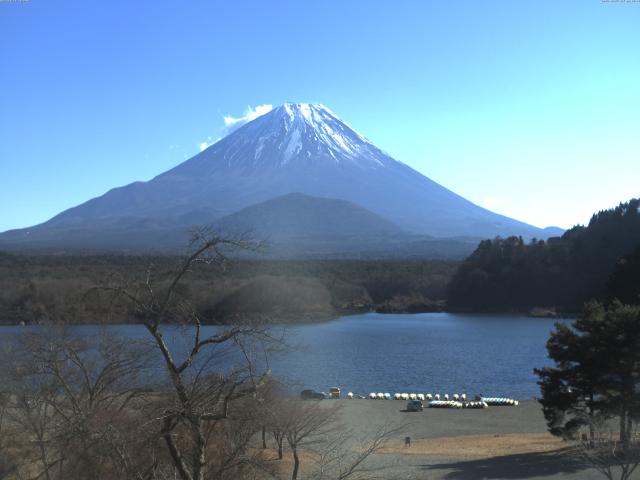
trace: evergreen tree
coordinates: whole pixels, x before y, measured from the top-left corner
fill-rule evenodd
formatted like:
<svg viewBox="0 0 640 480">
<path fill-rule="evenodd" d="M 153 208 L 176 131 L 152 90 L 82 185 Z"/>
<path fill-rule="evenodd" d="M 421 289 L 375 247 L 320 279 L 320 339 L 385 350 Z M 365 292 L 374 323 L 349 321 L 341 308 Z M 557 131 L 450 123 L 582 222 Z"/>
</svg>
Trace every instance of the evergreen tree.
<svg viewBox="0 0 640 480">
<path fill-rule="evenodd" d="M 539 383 L 542 395 L 540 402 L 551 433 L 565 437 L 573 437 L 580 428 L 593 425 L 595 417 L 615 418 L 619 419 L 620 442 L 626 446 L 629 442 L 633 423 L 640 419 L 640 306 L 630 306 L 614 301 L 607 310 L 599 303 L 586 304 L 583 316 L 571 325 L 557 324 L 547 344 L 549 356 L 555 361 L 556 366 L 534 370 L 540 378 Z"/>
<path fill-rule="evenodd" d="M 610 278 L 608 284 L 608 293 L 610 299 L 618 298 L 621 302 L 631 304 L 640 303 L 640 246 L 631 253 L 623 257 L 618 261 Z"/>
<path fill-rule="evenodd" d="M 519 237 L 500 238 L 482 241 L 477 248 L 461 265 L 448 287 L 447 299 L 450 308 L 477 311 L 524 311 L 537 307 L 556 308 L 566 312 L 578 312 L 586 300 L 593 299 L 603 301 L 610 300 L 617 296 L 630 304 L 638 302 L 640 262 L 640 199 L 634 199 L 615 208 L 594 214 L 587 227 L 577 226 L 564 233 L 562 237 L 539 241 L 533 240 L 527 244 Z M 636 248 L 636 255 L 629 255 Z M 614 277 L 607 283 L 613 272 Z M 614 295 L 609 292 L 613 287 Z"/>
</svg>

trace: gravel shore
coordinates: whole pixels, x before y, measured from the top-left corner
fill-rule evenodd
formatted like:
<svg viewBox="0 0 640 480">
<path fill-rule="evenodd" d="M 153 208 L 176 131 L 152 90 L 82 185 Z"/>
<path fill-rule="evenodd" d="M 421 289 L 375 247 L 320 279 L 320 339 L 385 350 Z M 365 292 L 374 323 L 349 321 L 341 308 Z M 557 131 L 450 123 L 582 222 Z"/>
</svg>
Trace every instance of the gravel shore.
<svg viewBox="0 0 640 480">
<path fill-rule="evenodd" d="M 602 478 L 599 473 L 580 464 L 570 452 L 568 444 L 548 434 L 540 406 L 536 401 L 522 401 L 519 406 L 491 407 L 484 409 L 442 409 L 426 408 L 421 412 L 405 412 L 405 401 L 386 400 L 325 400 L 326 405 L 338 403 L 342 406 L 342 423 L 354 432 L 354 437 L 363 439 L 370 435 L 381 425 L 402 426 L 384 450 L 371 459 L 381 468 L 393 464 L 385 478 L 420 479 L 518 479 L 522 478 L 547 479 L 582 479 L 589 480 Z M 411 436 L 411 447 L 405 447 L 404 439 Z"/>
</svg>

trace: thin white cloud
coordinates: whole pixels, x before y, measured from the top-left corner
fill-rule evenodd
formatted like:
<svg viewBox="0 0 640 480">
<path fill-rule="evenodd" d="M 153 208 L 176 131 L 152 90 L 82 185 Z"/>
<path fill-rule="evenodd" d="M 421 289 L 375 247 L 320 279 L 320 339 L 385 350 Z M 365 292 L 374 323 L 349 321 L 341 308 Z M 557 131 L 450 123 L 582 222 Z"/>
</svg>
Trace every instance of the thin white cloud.
<svg viewBox="0 0 640 480">
<path fill-rule="evenodd" d="M 198 146 L 201 152 L 208 148 L 222 138 L 228 135 L 243 125 L 271 111 L 274 107 L 270 104 L 263 104 L 253 108 L 249 105 L 241 117 L 234 117 L 230 115 L 223 116 L 224 127 L 222 127 L 222 136 L 214 139 L 210 136 L 204 141 L 198 144 Z"/>
<path fill-rule="evenodd" d="M 265 114 L 271 111 L 274 107 L 270 104 L 264 104 L 255 107 L 255 109 L 250 106 L 248 106 L 243 116 L 239 117 L 235 117 L 228 115 L 224 117 L 224 123 L 227 128 L 236 126 L 236 128 Z"/>
<path fill-rule="evenodd" d="M 207 137 L 206 141 L 202 142 L 199 144 L 199 148 L 201 152 L 203 151 L 221 139 L 219 138 L 215 138 L 215 139 L 210 136 L 208 137 Z"/>
</svg>

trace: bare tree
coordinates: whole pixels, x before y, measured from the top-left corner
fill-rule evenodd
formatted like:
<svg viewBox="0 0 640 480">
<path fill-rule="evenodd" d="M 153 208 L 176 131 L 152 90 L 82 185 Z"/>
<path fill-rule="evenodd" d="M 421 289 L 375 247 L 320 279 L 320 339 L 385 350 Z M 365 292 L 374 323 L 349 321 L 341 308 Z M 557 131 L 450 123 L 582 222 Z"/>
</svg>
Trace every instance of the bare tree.
<svg viewBox="0 0 640 480">
<path fill-rule="evenodd" d="M 105 287 L 118 297 L 127 299 L 132 306 L 134 315 L 141 321 L 162 357 L 165 370 L 168 376 L 171 393 L 166 406 L 159 416 L 160 433 L 177 473 L 182 480 L 204 480 L 209 463 L 211 440 L 224 431 L 232 414 L 232 405 L 247 397 L 255 397 L 261 384 L 267 379 L 267 372 L 255 372 L 256 357 L 264 354 L 274 339 L 267 328 L 255 324 L 237 325 L 206 332 L 203 326 L 204 320 L 189 302 L 188 295 L 183 292 L 181 281 L 199 265 L 224 265 L 227 260 L 225 254 L 231 249 L 250 249 L 256 246 L 244 238 L 233 239 L 218 237 L 206 231 L 199 231 L 194 236 L 192 244 L 193 250 L 168 277 L 157 279 L 151 267 L 144 280 L 138 284 Z M 183 351 L 167 342 L 165 329 L 167 324 L 184 326 L 181 335 L 187 344 Z M 218 476 L 227 464 L 228 459 L 218 462 L 215 470 Z M 237 466 L 238 451 L 234 450 L 229 453 Z M 246 450 L 246 443 L 240 442 L 240 450 Z"/>
<path fill-rule="evenodd" d="M 263 451 L 268 448 L 267 441 L 267 436 L 270 435 L 275 442 L 279 460 L 283 460 L 284 432 L 283 428 L 286 423 L 285 405 L 284 401 L 286 397 L 283 387 L 276 378 L 270 378 L 263 386 L 260 391 L 259 401 L 260 431 Z"/>
<path fill-rule="evenodd" d="M 392 465 L 387 462 L 377 462 L 373 468 L 369 466 L 371 457 L 384 447 L 387 441 L 395 436 L 404 426 L 382 425 L 358 439 L 352 430 L 346 429 L 340 420 L 341 405 L 331 402 L 307 400 L 281 396 L 274 398 L 268 411 L 268 428 L 273 434 L 279 449 L 279 459 L 281 459 L 282 441 L 286 441 L 293 459 L 291 479 L 296 480 L 301 474 L 303 458 L 308 459 L 308 465 L 305 469 L 305 477 L 314 480 L 334 480 L 388 478 L 389 469 Z"/>
<path fill-rule="evenodd" d="M 5 368 L 0 369 L 0 479 L 9 478 L 10 475 L 15 474 L 19 466 L 19 460 L 15 454 L 16 450 L 16 440 L 11 423 L 11 407 L 13 400 L 9 385 L 6 366 L 2 366 Z"/>
<path fill-rule="evenodd" d="M 137 423 L 129 421 L 130 411 L 145 393 L 138 385 L 136 379 L 146 362 L 144 348 L 130 348 L 125 342 L 104 336 L 91 345 L 80 338 L 49 330 L 46 334 L 23 335 L 13 339 L 13 349 L 5 353 L 3 386 L 11 399 L 8 410 L 9 421 L 20 437 L 26 437 L 27 442 L 21 449 L 27 475 L 50 480 L 56 478 L 95 478 L 120 470 L 119 478 L 142 480 L 150 477 L 140 472 L 148 469 L 141 460 L 149 457 L 140 457 L 126 465 L 121 454 L 117 455 L 115 438 L 126 439 L 126 445 L 121 445 L 120 452 L 128 451 L 133 452 L 132 443 L 133 436 L 124 434 L 122 429 L 130 431 Z"/>
<path fill-rule="evenodd" d="M 614 427 L 613 422 L 609 419 L 600 416 L 593 417 L 586 428 L 590 434 L 583 433 L 576 446 L 576 454 L 585 464 L 597 470 L 608 480 L 629 480 L 640 464 L 640 429 L 637 422 L 631 422 L 625 425 L 626 430 L 624 441 L 620 439 L 620 433 Z"/>
<path fill-rule="evenodd" d="M 327 406 L 318 401 L 302 400 L 295 397 L 281 400 L 282 409 L 280 415 L 281 424 L 280 428 L 284 435 L 293 457 L 293 465 L 291 479 L 297 480 L 301 461 L 300 454 L 302 448 L 309 447 L 318 442 L 324 437 L 336 429 L 335 421 L 340 407 L 336 404 Z"/>
<path fill-rule="evenodd" d="M 40 385 L 32 387 L 31 391 L 22 389 L 12 392 L 13 399 L 8 416 L 15 432 L 21 432 L 21 437 L 15 438 L 17 446 L 21 452 L 22 460 L 16 469 L 20 471 L 27 467 L 32 471 L 37 472 L 36 478 L 40 477 L 50 480 L 56 475 L 51 471 L 64 462 L 64 451 L 56 446 L 56 437 L 57 425 L 48 400 L 48 390 Z"/>
<path fill-rule="evenodd" d="M 278 454 L 278 459 L 281 460 L 283 459 L 283 449 L 285 438 L 285 433 L 284 429 L 285 425 L 285 421 L 279 416 L 284 412 L 278 410 L 270 412 L 269 421 L 268 425 L 273 438 L 276 443 L 277 450 Z"/>
<path fill-rule="evenodd" d="M 385 447 L 388 440 L 392 438 L 401 430 L 402 426 L 381 425 L 369 436 L 360 441 L 354 440 L 354 433 L 349 430 L 344 430 L 336 434 L 330 435 L 318 442 L 313 450 L 315 454 L 314 468 L 309 478 L 313 480 L 344 480 L 348 479 L 359 480 L 372 480 L 378 478 L 388 478 L 389 469 L 394 465 L 378 463 L 372 467 L 367 464 L 370 457 Z"/>
</svg>

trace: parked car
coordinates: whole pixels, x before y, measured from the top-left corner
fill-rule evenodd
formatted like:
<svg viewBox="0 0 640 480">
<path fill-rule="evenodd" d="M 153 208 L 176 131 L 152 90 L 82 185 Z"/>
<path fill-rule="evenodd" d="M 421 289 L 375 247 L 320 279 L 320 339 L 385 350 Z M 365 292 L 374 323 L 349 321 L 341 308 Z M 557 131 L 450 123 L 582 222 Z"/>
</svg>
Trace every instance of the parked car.
<svg viewBox="0 0 640 480">
<path fill-rule="evenodd" d="M 311 389 L 306 389 L 308 390 L 303 390 L 300 395 L 301 398 L 310 400 L 311 399 L 316 399 L 320 400 L 325 398 L 325 394 Z"/>
<path fill-rule="evenodd" d="M 410 412 L 415 412 L 424 410 L 423 409 L 423 405 L 421 401 L 419 400 L 411 400 L 407 403 L 406 408 L 406 410 Z"/>
</svg>

